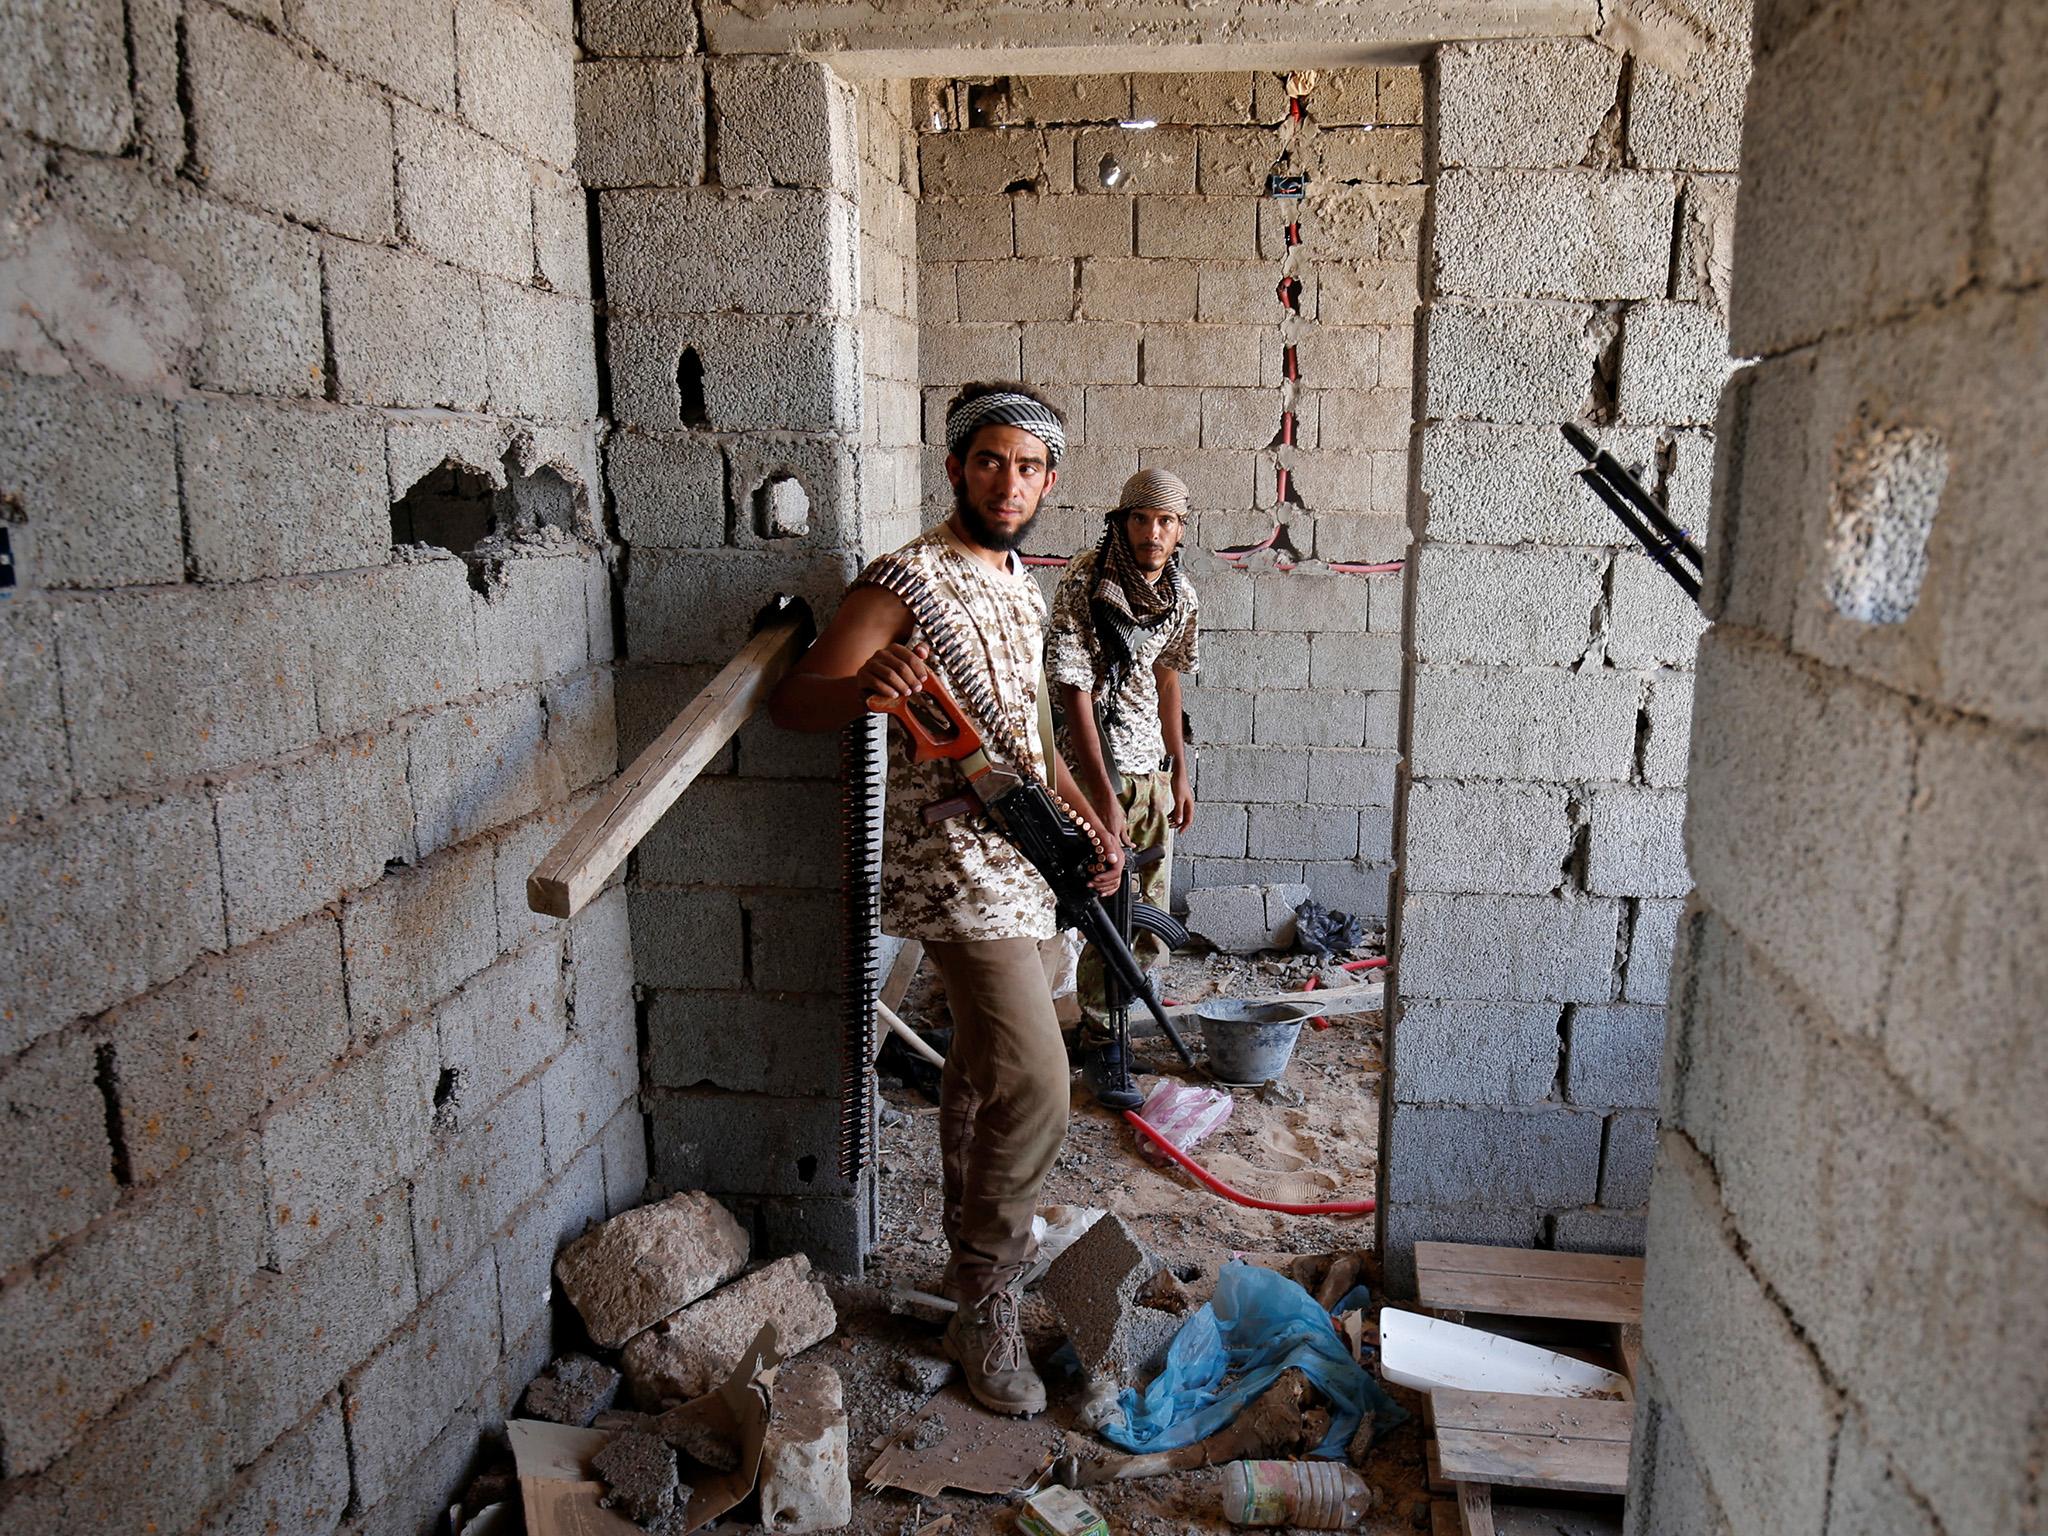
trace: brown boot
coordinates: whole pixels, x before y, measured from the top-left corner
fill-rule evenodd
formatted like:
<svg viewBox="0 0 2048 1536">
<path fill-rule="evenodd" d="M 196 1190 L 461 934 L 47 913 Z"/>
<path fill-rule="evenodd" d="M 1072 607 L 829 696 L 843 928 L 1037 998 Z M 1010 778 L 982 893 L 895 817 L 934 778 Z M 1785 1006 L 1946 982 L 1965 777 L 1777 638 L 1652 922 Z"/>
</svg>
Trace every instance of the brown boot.
<svg viewBox="0 0 2048 1536">
<path fill-rule="evenodd" d="M 946 1329 L 943 1342 L 947 1354 L 959 1363 L 971 1393 L 984 1406 L 998 1413 L 1025 1417 L 1045 1410 L 1047 1399 L 1044 1383 L 1030 1363 L 1019 1323 L 1018 1294 L 1004 1288 L 974 1303 L 963 1302 Z"/>
</svg>

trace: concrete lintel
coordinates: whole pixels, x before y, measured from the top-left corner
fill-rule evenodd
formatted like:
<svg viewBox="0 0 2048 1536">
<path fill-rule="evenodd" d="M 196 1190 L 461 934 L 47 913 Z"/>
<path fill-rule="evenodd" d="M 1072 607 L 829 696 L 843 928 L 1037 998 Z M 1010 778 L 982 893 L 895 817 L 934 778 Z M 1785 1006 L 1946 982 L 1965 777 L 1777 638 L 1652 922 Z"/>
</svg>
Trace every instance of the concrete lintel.
<svg viewBox="0 0 2048 1536">
<path fill-rule="evenodd" d="M 1310 7 L 1276 0 L 1234 0 L 1194 10 L 1161 0 L 1083 6 L 1070 0 L 1015 0 L 993 5 L 974 0 L 936 0 L 919 7 L 884 5 L 875 0 L 831 0 L 765 5 L 758 0 L 705 0 L 703 15 L 707 51 L 716 54 L 798 52 L 830 56 L 835 70 L 847 77 L 891 77 L 1193 72 L 1413 63 L 1434 44 L 1448 41 L 1593 35 L 1602 23 L 1597 0 L 1342 0 Z"/>
</svg>

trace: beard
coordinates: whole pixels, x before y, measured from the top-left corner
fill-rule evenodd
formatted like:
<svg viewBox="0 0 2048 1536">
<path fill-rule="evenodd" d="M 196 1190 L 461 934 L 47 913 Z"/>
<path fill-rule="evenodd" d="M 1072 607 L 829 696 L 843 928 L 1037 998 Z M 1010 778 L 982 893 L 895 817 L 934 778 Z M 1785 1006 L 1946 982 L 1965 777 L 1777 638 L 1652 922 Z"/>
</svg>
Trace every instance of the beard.
<svg viewBox="0 0 2048 1536">
<path fill-rule="evenodd" d="M 1042 505 L 1034 506 L 1029 516 L 1013 530 L 1005 531 L 993 526 L 968 499 L 964 491 L 955 487 L 955 511 L 971 540 L 981 548 L 1007 553 L 1013 552 L 1021 546 L 1035 527 Z"/>
</svg>

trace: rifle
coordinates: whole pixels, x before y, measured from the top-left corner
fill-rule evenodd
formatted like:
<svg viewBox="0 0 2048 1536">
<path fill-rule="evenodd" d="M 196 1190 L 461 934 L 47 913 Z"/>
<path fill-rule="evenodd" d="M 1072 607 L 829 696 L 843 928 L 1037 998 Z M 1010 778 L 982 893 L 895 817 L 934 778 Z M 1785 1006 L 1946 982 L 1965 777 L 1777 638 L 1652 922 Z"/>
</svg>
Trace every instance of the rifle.
<svg viewBox="0 0 2048 1536">
<path fill-rule="evenodd" d="M 1653 496 L 1585 431 L 1569 421 L 1561 426 L 1566 441 L 1588 461 L 1586 467 L 1575 472 L 1608 508 L 1651 557 L 1689 597 L 1697 602 L 1702 587 L 1703 557 L 1695 543 L 1672 520 Z"/>
<path fill-rule="evenodd" d="M 1034 867 L 1054 893 L 1058 925 L 1078 928 L 1103 956 L 1108 976 L 1131 998 L 1142 1001 L 1190 1069 L 1198 1065 L 1138 963 L 1127 941 L 1127 928 L 1113 920 L 1089 882 L 1100 857 L 1094 836 L 1067 816 L 1048 789 L 1034 777 L 997 765 L 988 755 L 980 735 L 933 673 L 927 675 L 920 690 L 894 700 L 869 699 L 868 709 L 894 717 L 907 733 L 914 761 L 951 760 L 957 764 L 971 792 L 998 829 Z M 1127 869 L 1118 902 L 1129 901 L 1130 883 Z M 1134 920 L 1141 903 L 1130 903 Z"/>
</svg>

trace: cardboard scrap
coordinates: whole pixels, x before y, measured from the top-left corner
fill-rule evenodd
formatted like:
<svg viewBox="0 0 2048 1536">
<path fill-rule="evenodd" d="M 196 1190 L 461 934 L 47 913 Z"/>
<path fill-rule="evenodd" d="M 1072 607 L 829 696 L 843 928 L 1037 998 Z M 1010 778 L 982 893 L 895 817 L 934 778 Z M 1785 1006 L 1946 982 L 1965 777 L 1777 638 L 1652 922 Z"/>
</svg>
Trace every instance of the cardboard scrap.
<svg viewBox="0 0 2048 1536">
<path fill-rule="evenodd" d="M 888 1445 L 864 1474 L 870 1491 L 890 1486 L 933 1497 L 946 1488 L 989 1494 L 1018 1492 L 1036 1486 L 1065 1445 L 1061 1430 L 1047 1423 L 996 1415 L 975 1404 L 963 1385 L 954 1384 L 911 1412 L 890 1433 Z"/>
</svg>

